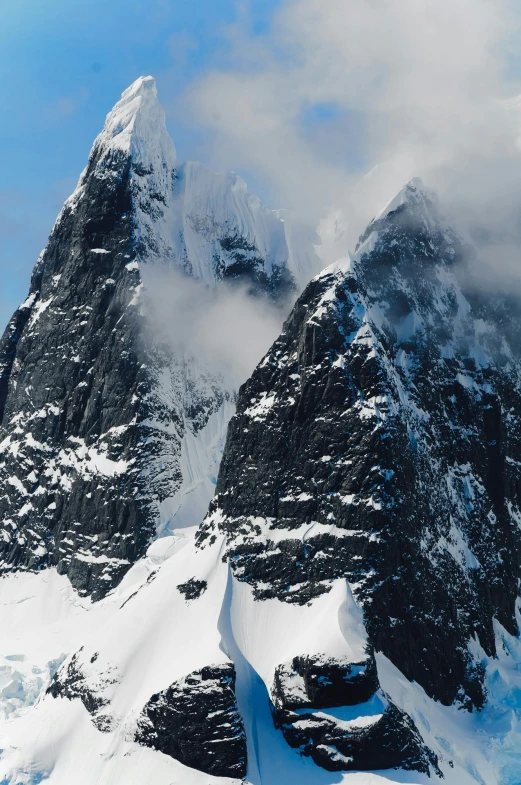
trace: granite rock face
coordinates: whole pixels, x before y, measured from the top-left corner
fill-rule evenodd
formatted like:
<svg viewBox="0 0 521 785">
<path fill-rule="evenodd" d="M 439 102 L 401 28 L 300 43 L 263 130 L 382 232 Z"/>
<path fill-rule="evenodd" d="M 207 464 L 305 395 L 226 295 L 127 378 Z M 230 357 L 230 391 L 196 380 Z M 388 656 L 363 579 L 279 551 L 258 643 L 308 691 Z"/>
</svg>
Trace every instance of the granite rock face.
<svg viewBox="0 0 521 785">
<path fill-rule="evenodd" d="M 437 768 L 435 756 L 426 748 L 420 735 L 409 717 L 382 695 L 376 695 L 370 703 L 357 707 L 356 711 L 348 710 L 344 707 L 304 707 L 298 711 L 277 711 L 274 716 L 276 727 L 280 728 L 288 744 L 299 751 L 302 755 L 311 757 L 316 764 L 329 771 L 370 770 L 382 770 L 396 768 L 419 771 L 428 775 L 431 771 L 430 763 Z"/>
<path fill-rule="evenodd" d="M 456 701 L 469 708 L 483 705 L 483 667 L 474 653 L 477 640 L 487 655 L 495 655 L 494 618 L 516 635 L 515 607 L 520 572 L 521 404 L 519 385 L 521 350 L 517 326 L 521 310 L 516 300 L 499 294 L 478 295 L 469 281 L 466 249 L 441 217 L 435 197 L 414 179 L 368 227 L 353 257 L 331 266 L 313 280 L 300 297 L 275 344 L 240 391 L 236 415 L 231 421 L 214 500 L 198 535 L 201 548 L 218 530 L 227 534 L 227 555 L 237 578 L 250 584 L 259 599 L 276 597 L 285 602 L 305 604 L 330 588 L 331 580 L 345 576 L 362 608 L 371 644 L 444 705 Z"/>
<path fill-rule="evenodd" d="M 274 704 L 286 710 L 295 710 L 308 706 L 352 706 L 365 703 L 370 700 L 379 687 L 376 665 L 373 654 L 369 652 L 366 659 L 360 662 L 340 662 L 332 658 L 320 657 L 316 655 L 296 656 L 291 662 L 279 665 L 276 670 L 272 692 Z"/>
<path fill-rule="evenodd" d="M 228 420 L 234 408 L 234 384 L 191 352 L 189 335 L 181 352 L 147 330 L 154 307 L 146 291 L 151 273 L 172 270 L 206 289 L 238 284 L 252 295 L 281 303 L 295 288 L 295 276 L 303 258 L 296 253 L 293 275 L 283 221 L 249 194 L 237 175 L 213 175 L 197 163 L 178 164 L 152 77 L 144 77 L 131 86 L 110 113 L 73 195 L 66 202 L 33 273 L 29 296 L 13 316 L 0 343 L 0 570 L 39 570 L 52 565 L 68 575 L 75 589 L 96 599 L 105 595 L 143 554 L 157 531 L 182 518 L 181 526 L 199 522 L 210 498 Z"/>
<path fill-rule="evenodd" d="M 136 462 L 141 430 L 136 419 L 142 414 L 142 400 L 152 389 L 143 366 L 136 309 L 130 305 L 139 285 L 139 275 L 129 264 L 134 260 L 131 182 L 131 160 L 115 152 L 104 164 L 106 178 L 102 180 L 94 175 L 101 151 L 94 150 L 80 197 L 67 203 L 52 233 L 50 241 L 33 274 L 29 298 L 16 313 L 6 331 L 0 349 L 2 365 L 2 495 L 0 499 L 3 534 L 1 551 L 4 568 L 38 569 L 55 564 L 70 576 L 77 589 L 101 595 L 116 582 L 145 547 L 155 528 L 147 510 Z M 21 321 L 20 313 L 25 316 L 23 330 L 14 326 Z"/>
</svg>

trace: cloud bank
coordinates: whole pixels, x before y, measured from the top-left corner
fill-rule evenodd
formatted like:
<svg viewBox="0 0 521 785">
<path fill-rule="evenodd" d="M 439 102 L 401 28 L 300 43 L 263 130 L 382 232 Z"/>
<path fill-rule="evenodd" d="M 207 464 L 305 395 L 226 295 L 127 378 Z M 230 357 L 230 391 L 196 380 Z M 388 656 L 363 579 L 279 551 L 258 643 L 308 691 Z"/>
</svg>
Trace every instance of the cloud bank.
<svg viewBox="0 0 521 785">
<path fill-rule="evenodd" d="M 274 306 L 264 296 L 253 297 L 241 286 L 219 286 L 212 288 L 169 267 L 152 267 L 143 270 L 147 298 L 150 305 L 147 309 L 147 320 L 153 341 L 166 342 L 176 357 L 195 358 L 202 365 L 214 373 L 222 375 L 231 388 L 236 390 L 251 374 L 257 364 L 278 336 L 290 305 Z"/>
<path fill-rule="evenodd" d="M 514 44 L 519 34 L 519 11 L 503 0 L 285 0 L 274 15 L 270 29 L 259 35 L 248 24 L 247 13 L 227 32 L 226 60 L 191 84 L 183 100 L 195 125 L 206 129 L 213 143 L 213 164 L 250 173 L 263 182 L 273 204 L 293 208 L 317 226 L 321 218 L 324 235 L 336 234 L 332 255 L 353 246 L 367 222 L 411 176 L 419 176 L 436 189 L 465 229 L 486 225 L 489 240 L 518 225 L 521 212 L 521 104 L 511 98 L 521 91 Z"/>
</svg>

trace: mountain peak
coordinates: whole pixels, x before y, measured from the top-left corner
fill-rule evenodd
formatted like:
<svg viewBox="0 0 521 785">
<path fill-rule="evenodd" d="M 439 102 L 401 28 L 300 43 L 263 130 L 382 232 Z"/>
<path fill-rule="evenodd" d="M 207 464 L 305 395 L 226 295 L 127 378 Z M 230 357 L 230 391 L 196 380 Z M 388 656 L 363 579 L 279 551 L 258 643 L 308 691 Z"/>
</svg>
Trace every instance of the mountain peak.
<svg viewBox="0 0 521 785">
<path fill-rule="evenodd" d="M 126 89 L 106 118 L 103 130 L 96 140 L 95 146 L 124 152 L 131 155 L 134 160 L 143 164 L 151 164 L 159 156 L 171 166 L 175 165 L 176 155 L 175 146 L 166 129 L 165 112 L 157 97 L 157 89 L 154 76 L 141 76 Z"/>
<path fill-rule="evenodd" d="M 435 195 L 434 191 L 426 187 L 420 177 L 413 177 L 407 182 L 385 206 L 375 217 L 372 221 L 378 221 L 383 219 L 403 206 L 409 204 L 416 204 L 419 202 L 425 203 L 425 200 L 432 202 Z"/>
<path fill-rule="evenodd" d="M 408 268 L 411 265 L 419 270 L 426 264 L 443 261 L 448 267 L 452 267 L 457 263 L 463 263 L 468 253 L 461 239 L 443 211 L 436 191 L 424 185 L 421 179 L 417 177 L 408 181 L 369 224 L 359 239 L 350 263 L 361 263 L 364 268 L 375 264 L 375 260 L 381 253 L 389 274 L 397 266 Z"/>
<path fill-rule="evenodd" d="M 149 75 L 147 76 L 142 76 L 137 79 L 123 92 L 121 100 L 129 100 L 137 96 L 142 96 L 151 93 L 157 98 L 157 88 L 154 76 Z"/>
</svg>

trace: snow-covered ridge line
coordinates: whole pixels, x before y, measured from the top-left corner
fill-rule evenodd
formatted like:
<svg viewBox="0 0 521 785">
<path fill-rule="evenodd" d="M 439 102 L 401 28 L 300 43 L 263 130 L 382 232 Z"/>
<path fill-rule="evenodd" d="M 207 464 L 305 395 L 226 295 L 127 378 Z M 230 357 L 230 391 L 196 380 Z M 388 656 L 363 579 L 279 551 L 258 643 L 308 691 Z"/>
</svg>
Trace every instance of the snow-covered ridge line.
<svg viewBox="0 0 521 785">
<path fill-rule="evenodd" d="M 276 600 L 255 602 L 250 588 L 230 577 L 219 542 L 201 552 L 184 539 L 173 537 L 155 543 L 148 557 L 134 566 L 116 592 L 97 604 L 76 595 L 66 578 L 53 570 L 37 575 L 14 575 L 0 581 L 0 615 L 5 625 L 0 662 L 0 713 L 5 718 L 0 727 L 0 776 L 10 785 L 30 785 L 39 779 L 52 785 L 92 785 L 93 779 L 111 777 L 116 784 L 139 785 L 153 776 L 155 785 L 239 785 L 236 778 L 212 777 L 134 741 L 142 705 L 151 697 L 210 663 L 235 663 L 237 700 L 247 733 L 249 770 L 245 785 L 280 785 L 282 776 L 285 785 L 385 785 L 396 782 L 432 785 L 438 778 L 404 772 L 326 772 L 290 748 L 273 724 L 269 702 L 278 665 L 286 671 L 296 655 L 356 663 L 365 657 L 366 636 L 360 613 L 343 581 L 336 581 L 330 593 L 305 606 L 289 606 Z M 507 767 L 518 737 L 514 729 L 519 709 L 508 706 L 519 684 L 520 642 L 496 625 L 499 660 L 488 659 L 482 650 L 476 654 L 486 662 L 490 704 L 482 716 L 465 717 L 461 711 L 432 701 L 417 684 L 412 684 L 383 655 L 377 655 L 378 671 L 384 689 L 360 706 L 295 708 L 297 729 L 312 731 L 321 722 L 334 723 L 346 733 L 363 730 L 379 720 L 391 700 L 411 713 L 426 742 L 437 753 L 446 785 L 516 785 Z M 93 700 L 91 714 L 80 699 L 42 697 L 58 668 L 64 674 L 75 656 Z M 206 583 L 204 594 L 188 601 L 177 586 L 195 578 Z M 305 683 L 296 673 L 289 686 L 296 702 L 305 700 Z M 340 754 L 330 751 L 341 764 Z"/>
</svg>

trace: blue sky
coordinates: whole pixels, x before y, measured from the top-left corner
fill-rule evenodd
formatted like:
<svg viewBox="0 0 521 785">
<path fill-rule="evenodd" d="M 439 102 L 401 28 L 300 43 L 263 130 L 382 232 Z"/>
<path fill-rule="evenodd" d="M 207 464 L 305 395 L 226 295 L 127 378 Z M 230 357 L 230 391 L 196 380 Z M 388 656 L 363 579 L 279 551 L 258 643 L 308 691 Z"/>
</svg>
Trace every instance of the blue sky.
<svg viewBox="0 0 521 785">
<path fill-rule="evenodd" d="M 151 73 L 156 77 L 161 98 L 168 105 L 200 71 L 218 63 L 223 53 L 222 27 L 235 21 L 238 11 L 235 0 L 51 0 L 4 0 L 1 13 L 0 54 L 1 91 L 0 138 L 0 274 L 2 285 L 0 296 L 0 320 L 3 329 L 13 310 L 26 295 L 31 270 L 65 197 L 72 191 L 106 115 L 123 90 L 139 75 Z M 201 141 L 170 113 L 167 120 L 181 159 L 195 156 Z M 255 0 L 248 6 L 254 30 L 262 32 L 276 4 L 275 0 Z"/>
<path fill-rule="evenodd" d="M 315 226 L 326 215 L 340 216 L 342 252 L 353 246 L 367 222 L 410 177 L 418 175 L 486 222 L 496 237 L 517 218 L 521 164 L 519 133 L 521 118 L 503 99 L 521 94 L 519 47 L 521 23 L 516 2 L 504 0 L 388 0 L 371 3 L 360 0 L 0 0 L 0 277 L 0 321 L 3 325 L 26 295 L 31 270 L 65 198 L 72 191 L 106 115 L 125 88 L 141 75 L 154 74 L 180 160 L 194 158 L 216 169 L 235 169 L 270 207 L 290 207 Z"/>
</svg>

